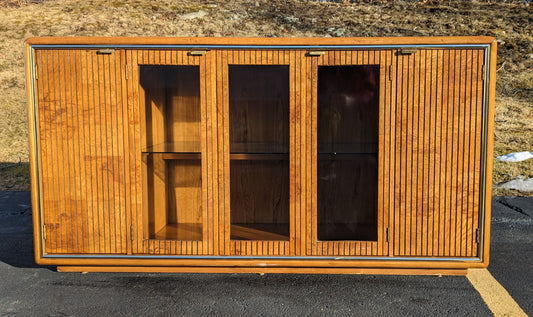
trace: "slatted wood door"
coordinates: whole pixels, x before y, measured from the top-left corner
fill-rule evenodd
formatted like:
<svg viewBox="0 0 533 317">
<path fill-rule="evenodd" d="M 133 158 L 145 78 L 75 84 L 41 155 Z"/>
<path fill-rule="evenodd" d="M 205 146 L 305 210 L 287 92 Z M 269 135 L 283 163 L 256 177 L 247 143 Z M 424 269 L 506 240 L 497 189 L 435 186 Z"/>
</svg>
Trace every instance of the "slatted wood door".
<svg viewBox="0 0 533 317">
<path fill-rule="evenodd" d="M 416 53 L 398 56 L 396 85 L 390 122 L 390 130 L 387 137 L 391 139 L 393 147 L 387 159 L 391 165 L 390 181 L 395 189 L 392 210 L 391 221 L 394 226 L 394 255 L 400 256 L 435 257 L 475 257 L 478 253 L 478 245 L 476 241 L 476 230 L 479 226 L 480 210 L 481 153 L 483 102 L 483 73 L 484 49 L 419 49 Z"/>
<path fill-rule="evenodd" d="M 132 152 L 135 163 L 136 182 L 133 189 L 142 205 L 133 211 L 133 254 L 169 255 L 206 255 L 214 253 L 213 233 L 216 231 L 212 205 L 212 195 L 208 196 L 208 188 L 212 188 L 215 178 L 208 170 L 210 155 L 214 144 L 207 141 L 211 137 L 207 113 L 212 108 L 214 85 L 211 81 L 212 66 L 209 52 L 184 50 L 127 50 L 128 73 L 131 78 L 128 84 L 129 98 L 133 105 L 132 123 L 137 128 Z"/>
<path fill-rule="evenodd" d="M 303 170 L 298 167 L 302 151 L 300 147 L 301 127 L 300 74 L 297 70 L 303 55 L 299 52 L 284 50 L 222 50 L 216 52 L 218 116 L 218 172 L 221 180 L 218 188 L 219 254 L 231 255 L 276 256 L 301 254 L 300 241 L 300 203 L 297 199 Z"/>
<path fill-rule="evenodd" d="M 44 254 L 126 254 L 128 249 L 127 214 L 135 207 L 128 189 L 133 182 L 134 174 L 130 173 L 134 163 L 129 157 L 129 149 L 133 135 L 134 126 L 128 125 L 128 112 L 123 101 L 126 93 L 123 74 L 124 56 L 123 51 L 108 52 L 104 54 L 98 54 L 97 50 L 35 49 L 36 75 L 37 124 L 38 128 L 42 225 L 43 224 Z"/>
<path fill-rule="evenodd" d="M 322 256 L 381 256 L 390 254 L 387 238 L 389 223 L 388 211 L 391 203 L 389 196 L 392 189 L 389 184 L 388 157 L 390 150 L 390 140 L 387 136 L 393 86 L 389 70 L 395 63 L 393 50 L 334 50 L 322 52 L 309 52 L 301 75 L 306 84 L 304 118 L 306 124 L 305 155 L 302 159 L 307 167 L 304 181 L 306 185 L 302 200 L 303 207 L 310 212 L 304 221 L 306 225 L 306 242 L 307 254 Z"/>
</svg>

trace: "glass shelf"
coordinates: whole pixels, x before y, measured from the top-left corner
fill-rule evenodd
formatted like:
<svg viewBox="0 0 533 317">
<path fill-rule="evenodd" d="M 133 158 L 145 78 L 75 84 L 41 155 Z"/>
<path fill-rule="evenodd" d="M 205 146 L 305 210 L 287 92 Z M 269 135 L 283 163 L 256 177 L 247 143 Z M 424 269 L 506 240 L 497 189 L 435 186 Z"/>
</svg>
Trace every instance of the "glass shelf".
<svg viewBox="0 0 533 317">
<path fill-rule="evenodd" d="M 142 150 L 142 153 L 201 153 L 201 146 L 200 142 L 196 141 L 180 141 L 178 142 L 167 142 L 161 143 L 147 147 Z"/>
</svg>

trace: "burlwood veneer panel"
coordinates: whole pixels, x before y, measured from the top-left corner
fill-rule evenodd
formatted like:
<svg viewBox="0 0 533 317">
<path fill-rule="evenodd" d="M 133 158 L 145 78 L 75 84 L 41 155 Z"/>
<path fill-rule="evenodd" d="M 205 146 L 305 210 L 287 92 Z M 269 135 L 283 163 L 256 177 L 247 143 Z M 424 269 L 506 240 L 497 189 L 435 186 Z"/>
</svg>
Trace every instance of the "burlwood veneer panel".
<svg viewBox="0 0 533 317">
<path fill-rule="evenodd" d="M 116 72 L 124 62 L 118 52 L 108 55 L 98 55 L 95 50 L 35 50 L 37 69 L 37 107 L 39 123 L 39 139 L 42 145 L 40 151 L 42 178 L 41 188 L 43 197 L 42 204 L 43 221 L 46 228 L 45 252 L 54 254 L 67 253 L 95 253 L 118 254 L 126 253 L 125 218 L 127 201 L 122 187 L 127 173 L 123 158 L 129 154 L 125 151 L 123 136 L 129 129 L 117 124 L 124 110 L 122 100 L 122 82 Z"/>
</svg>

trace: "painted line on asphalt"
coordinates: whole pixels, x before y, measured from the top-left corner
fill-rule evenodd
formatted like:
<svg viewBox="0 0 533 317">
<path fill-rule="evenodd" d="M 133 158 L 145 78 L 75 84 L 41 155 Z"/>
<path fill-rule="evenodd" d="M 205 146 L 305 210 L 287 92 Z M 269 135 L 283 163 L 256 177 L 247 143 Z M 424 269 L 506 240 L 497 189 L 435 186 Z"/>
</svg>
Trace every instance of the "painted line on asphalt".
<svg viewBox="0 0 533 317">
<path fill-rule="evenodd" d="M 468 269 L 467 278 L 473 286 L 479 293 L 489 308 L 496 317 L 505 316 L 523 316 L 528 317 L 525 313 L 507 291 L 490 273 L 487 269 Z"/>
</svg>

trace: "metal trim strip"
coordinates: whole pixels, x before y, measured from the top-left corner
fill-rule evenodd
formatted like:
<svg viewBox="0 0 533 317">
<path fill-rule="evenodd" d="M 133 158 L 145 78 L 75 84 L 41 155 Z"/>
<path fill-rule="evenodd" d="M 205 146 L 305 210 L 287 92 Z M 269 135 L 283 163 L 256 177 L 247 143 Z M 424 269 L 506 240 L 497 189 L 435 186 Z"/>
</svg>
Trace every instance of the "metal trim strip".
<svg viewBox="0 0 533 317">
<path fill-rule="evenodd" d="M 41 253 L 42 258 L 68 259 L 72 258 L 133 259 L 218 259 L 229 260 L 258 259 L 289 260 L 373 260 L 394 261 L 398 260 L 405 261 L 432 261 L 455 262 L 459 261 L 478 262 L 483 259 L 484 247 L 485 199 L 486 195 L 485 188 L 486 183 L 487 145 L 488 112 L 489 106 L 488 93 L 490 77 L 488 68 L 483 90 L 483 117 L 481 177 L 480 186 L 481 190 L 480 197 L 480 215 L 479 224 L 481 235 L 481 240 L 478 247 L 478 257 L 474 258 L 423 258 L 389 257 L 298 257 L 282 256 L 278 257 L 262 256 L 251 257 L 245 256 L 241 257 L 231 256 L 160 256 L 148 255 L 144 256 L 122 255 L 59 255 L 45 254 L 45 242 L 41 231 L 40 235 Z M 341 49 L 395 49 L 404 47 L 421 48 L 485 48 L 485 66 L 490 67 L 490 44 L 446 44 L 444 45 L 340 45 L 318 46 L 288 46 L 280 45 L 276 46 L 212 45 L 82 45 L 30 45 L 31 51 L 31 75 L 33 89 L 32 98 L 34 117 L 35 158 L 38 171 L 41 171 L 41 158 L 40 148 L 38 110 L 36 91 L 35 49 L 94 48 L 153 49 L 179 49 L 202 48 L 225 49 Z M 43 204 L 41 174 L 37 173 L 38 205 L 36 209 L 39 213 L 39 226 L 42 231 L 43 223 Z"/>
<path fill-rule="evenodd" d="M 41 257 L 45 257 L 45 243 L 43 233 L 43 228 L 44 224 L 43 222 L 44 216 L 43 207 L 42 186 L 41 175 L 40 171 L 42 171 L 41 162 L 40 144 L 39 131 L 39 123 L 38 116 L 39 114 L 36 93 L 37 95 L 36 74 L 35 50 L 32 46 L 30 56 L 31 67 L 30 68 L 32 84 L 32 105 L 34 114 L 33 118 L 35 147 L 35 157 L 37 169 L 37 186 L 38 206 L 32 206 L 32 210 L 36 209 L 39 214 L 40 244 Z"/>
<path fill-rule="evenodd" d="M 304 261 L 317 260 L 323 260 L 348 261 L 352 260 L 367 261 L 371 260 L 390 261 L 406 261 L 411 262 L 415 261 L 448 262 L 480 262 L 481 258 L 438 258 L 432 257 L 428 258 L 418 257 L 363 257 L 359 256 L 353 257 L 337 256 L 339 257 L 297 256 L 241 256 L 187 256 L 153 255 L 85 255 L 73 254 L 71 255 L 45 255 L 44 258 L 57 259 L 133 259 L 143 259 L 147 260 L 152 259 L 158 260 L 162 259 L 175 260 L 195 260 L 202 259 L 225 260 L 300 260 Z"/>
<path fill-rule="evenodd" d="M 490 44 L 436 44 L 424 45 L 420 44 L 412 45 L 326 45 L 322 46 L 302 45 L 126 45 L 122 44 L 118 45 L 100 45 L 78 44 L 52 44 L 48 45 L 44 44 L 35 44 L 30 47 L 39 49 L 46 48 L 55 48 L 59 49 L 70 48 L 98 48 L 107 49 L 111 48 L 118 49 L 310 49 L 314 50 L 333 49 L 387 49 L 410 48 L 415 48 L 419 49 L 428 48 L 486 48 L 490 47 Z"/>
<path fill-rule="evenodd" d="M 483 84 L 483 95 L 482 136 L 482 141 L 481 148 L 482 146 L 481 165 L 480 196 L 480 215 L 478 227 L 480 232 L 480 241 L 478 247 L 478 257 L 483 260 L 484 256 L 484 247 L 485 241 L 484 237 L 485 233 L 485 226 L 484 226 L 486 219 L 485 215 L 486 185 L 487 179 L 486 175 L 487 159 L 488 133 L 487 134 L 488 124 L 489 98 L 488 93 L 490 86 L 490 66 L 491 60 L 490 56 L 491 54 L 490 45 L 485 48 L 484 68 L 486 69 L 484 76 L 485 76 Z"/>
</svg>

